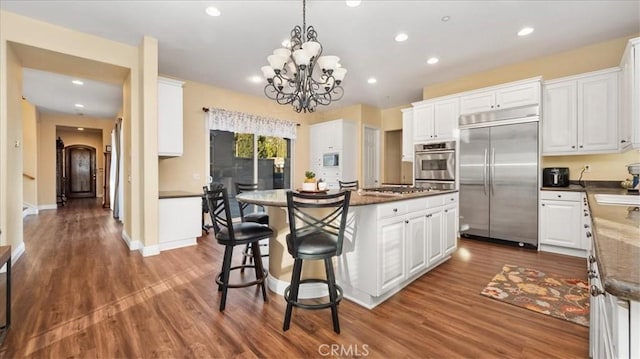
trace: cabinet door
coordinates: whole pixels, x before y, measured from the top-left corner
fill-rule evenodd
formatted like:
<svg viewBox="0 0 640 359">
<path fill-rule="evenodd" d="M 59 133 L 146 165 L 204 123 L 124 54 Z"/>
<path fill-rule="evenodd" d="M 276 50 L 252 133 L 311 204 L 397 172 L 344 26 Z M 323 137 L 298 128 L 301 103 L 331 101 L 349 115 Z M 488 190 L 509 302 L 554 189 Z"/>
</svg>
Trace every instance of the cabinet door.
<svg viewBox="0 0 640 359">
<path fill-rule="evenodd" d="M 410 276 L 423 270 L 427 267 L 426 249 L 426 213 L 422 212 L 414 215 L 406 221 L 407 227 L 406 239 L 407 275 Z"/>
<path fill-rule="evenodd" d="M 543 134 L 542 139 L 543 142 L 542 147 L 543 154 L 550 153 L 573 153 L 577 151 L 577 130 L 578 124 L 576 102 L 576 81 L 565 81 L 544 86 L 544 97 L 542 125 Z"/>
<path fill-rule="evenodd" d="M 434 138 L 439 139 L 453 139 L 454 137 L 453 130 L 458 128 L 459 109 L 459 99 L 457 99 L 443 101 L 434 103 Z"/>
<path fill-rule="evenodd" d="M 395 218 L 381 221 L 379 226 L 378 249 L 379 260 L 378 275 L 379 280 L 378 285 L 378 295 L 382 294 L 401 282 L 405 279 L 406 275 L 405 257 L 404 240 L 406 223 L 404 218 Z"/>
<path fill-rule="evenodd" d="M 457 204 L 445 206 L 444 209 L 444 216 L 443 221 L 444 227 L 443 229 L 444 247 L 445 256 L 450 254 L 454 252 L 457 247 L 457 243 L 458 215 Z"/>
<path fill-rule="evenodd" d="M 158 154 L 161 156 L 181 156 L 183 152 L 183 95 L 182 82 L 163 78 L 158 78 Z"/>
<path fill-rule="evenodd" d="M 434 104 L 428 104 L 426 105 L 421 105 L 414 108 L 413 113 L 414 124 L 413 128 L 414 134 L 414 142 L 422 142 L 432 140 L 434 139 L 434 135 L 433 131 L 434 127 Z"/>
<path fill-rule="evenodd" d="M 403 116 L 402 125 L 402 161 L 414 162 L 414 146 L 413 123 L 413 109 L 405 109 L 401 111 Z"/>
<path fill-rule="evenodd" d="M 624 53 L 622 61 L 620 65 L 621 70 L 620 75 L 620 111 L 619 115 L 620 119 L 620 134 L 619 138 L 621 143 L 621 148 L 625 148 L 631 145 L 632 137 L 632 111 L 634 99 L 633 96 L 633 46 Z"/>
<path fill-rule="evenodd" d="M 434 265 L 444 257 L 443 219 L 443 212 L 442 207 L 428 212 L 426 219 L 427 225 L 427 242 L 428 266 L 430 267 Z"/>
<path fill-rule="evenodd" d="M 580 151 L 617 151 L 618 147 L 617 133 L 618 129 L 617 106 L 618 106 L 617 89 L 617 82 L 618 72 L 615 72 L 577 80 L 578 102 L 578 145 Z"/>
<path fill-rule="evenodd" d="M 580 228 L 581 222 L 581 203 L 577 201 L 566 201 L 544 200 L 541 203 L 540 219 L 541 223 L 541 232 L 540 243 L 545 244 L 578 249 L 582 248 L 581 232 Z"/>
<path fill-rule="evenodd" d="M 540 103 L 540 83 L 537 81 L 535 82 L 511 86 L 496 90 L 496 108 L 508 108 L 527 105 L 536 104 Z"/>
<path fill-rule="evenodd" d="M 460 114 L 466 114 L 487 111 L 493 110 L 495 105 L 495 93 L 492 91 L 480 93 L 460 97 Z"/>
</svg>

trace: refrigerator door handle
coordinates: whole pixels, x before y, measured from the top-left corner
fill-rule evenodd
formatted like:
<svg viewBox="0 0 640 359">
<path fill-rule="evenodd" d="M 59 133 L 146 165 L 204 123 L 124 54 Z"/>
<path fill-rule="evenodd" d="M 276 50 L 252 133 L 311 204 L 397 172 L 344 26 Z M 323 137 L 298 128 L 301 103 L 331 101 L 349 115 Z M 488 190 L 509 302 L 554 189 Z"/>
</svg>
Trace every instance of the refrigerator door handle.
<svg viewBox="0 0 640 359">
<path fill-rule="evenodd" d="M 491 194 L 495 196 L 495 149 L 496 148 L 492 147 L 491 152 L 491 161 L 490 166 L 491 172 L 490 176 L 491 188 Z"/>
<path fill-rule="evenodd" d="M 483 175 L 483 188 L 484 194 L 486 197 L 487 193 L 487 180 L 488 160 L 488 150 L 486 147 L 484 150 Z"/>
</svg>

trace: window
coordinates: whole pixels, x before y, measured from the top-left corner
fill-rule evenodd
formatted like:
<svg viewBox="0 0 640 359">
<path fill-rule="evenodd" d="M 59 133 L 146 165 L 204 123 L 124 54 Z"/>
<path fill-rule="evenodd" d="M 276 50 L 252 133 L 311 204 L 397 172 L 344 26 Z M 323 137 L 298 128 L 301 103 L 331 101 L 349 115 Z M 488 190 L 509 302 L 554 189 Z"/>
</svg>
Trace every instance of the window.
<svg viewBox="0 0 640 359">
<path fill-rule="evenodd" d="M 226 131 L 212 130 L 210 134 L 210 172 L 213 182 L 221 183 L 228 189 L 233 217 L 240 216 L 235 196 L 235 183 L 258 183 L 260 190 L 290 188 L 291 179 L 291 141 L 288 139 L 270 136 L 256 136 L 252 134 L 230 132 Z"/>
</svg>

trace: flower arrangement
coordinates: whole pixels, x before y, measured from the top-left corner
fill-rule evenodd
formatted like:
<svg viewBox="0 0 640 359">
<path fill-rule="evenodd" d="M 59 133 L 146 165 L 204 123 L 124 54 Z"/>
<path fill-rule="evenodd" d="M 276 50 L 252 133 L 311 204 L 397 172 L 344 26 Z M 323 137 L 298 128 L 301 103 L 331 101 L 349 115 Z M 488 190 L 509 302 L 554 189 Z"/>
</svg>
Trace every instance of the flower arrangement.
<svg viewBox="0 0 640 359">
<path fill-rule="evenodd" d="M 316 191 L 317 187 L 315 177 L 315 173 L 311 171 L 306 171 L 305 174 L 305 179 L 301 189 L 304 191 Z"/>
</svg>

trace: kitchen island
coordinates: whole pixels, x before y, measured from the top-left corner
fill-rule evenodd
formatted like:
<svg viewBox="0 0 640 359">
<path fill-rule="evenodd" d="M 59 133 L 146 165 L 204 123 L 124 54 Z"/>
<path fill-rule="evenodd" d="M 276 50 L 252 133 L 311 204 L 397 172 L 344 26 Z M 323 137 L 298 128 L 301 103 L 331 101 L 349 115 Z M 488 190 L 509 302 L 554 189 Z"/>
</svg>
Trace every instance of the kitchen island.
<svg viewBox="0 0 640 359">
<path fill-rule="evenodd" d="M 448 259 L 457 246 L 458 210 L 458 191 L 429 191 L 399 194 L 376 194 L 361 190 L 353 193 L 350 201 L 349 218 L 342 255 L 335 260 L 337 281 L 344 291 L 344 297 L 370 309 L 381 303 L 422 275 Z M 270 225 L 277 234 L 269 243 L 269 288 L 281 295 L 290 281 L 293 259 L 286 250 L 286 236 L 289 232 L 286 208 L 286 190 L 268 190 L 242 193 L 236 197 L 237 201 L 266 206 L 270 220 Z M 303 268 L 303 278 L 324 278 L 324 269 L 321 261 L 305 261 Z M 301 287 L 300 298 L 314 298 L 326 295 L 325 285 L 311 283 Z"/>
</svg>

